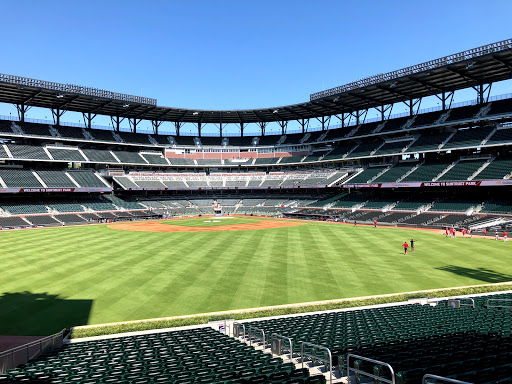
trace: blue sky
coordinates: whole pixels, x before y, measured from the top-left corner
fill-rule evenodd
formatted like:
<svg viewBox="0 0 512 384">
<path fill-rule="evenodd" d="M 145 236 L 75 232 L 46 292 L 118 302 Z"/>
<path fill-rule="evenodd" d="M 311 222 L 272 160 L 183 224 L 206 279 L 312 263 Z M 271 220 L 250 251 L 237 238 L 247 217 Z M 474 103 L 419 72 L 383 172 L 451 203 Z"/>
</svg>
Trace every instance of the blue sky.
<svg viewBox="0 0 512 384">
<path fill-rule="evenodd" d="M 159 105 L 203 109 L 236 109 L 281 106 L 308 100 L 311 93 L 353 81 L 360 78 L 397 69 L 467 49 L 512 37 L 510 26 L 512 1 L 257 1 L 38 1 L 19 0 L 2 3 L 0 72 L 65 83 L 71 83 L 156 98 Z M 508 92 L 508 87 L 496 87 L 495 94 Z M 471 93 L 461 99 L 474 98 Z M 6 108 L 1 108 L 0 114 L 6 114 Z M 45 112 L 34 112 L 38 118 Z"/>
</svg>

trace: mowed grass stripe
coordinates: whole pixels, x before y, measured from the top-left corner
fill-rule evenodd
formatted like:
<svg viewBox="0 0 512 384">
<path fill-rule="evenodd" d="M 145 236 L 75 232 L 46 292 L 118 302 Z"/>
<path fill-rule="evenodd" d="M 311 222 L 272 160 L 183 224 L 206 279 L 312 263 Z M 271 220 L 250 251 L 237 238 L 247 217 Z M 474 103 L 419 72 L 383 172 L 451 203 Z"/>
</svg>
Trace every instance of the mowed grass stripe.
<svg viewBox="0 0 512 384">
<path fill-rule="evenodd" d="M 0 297 L 0 328 L 7 334 L 25 333 L 46 334 L 67 326 L 168 316 L 281 304 L 497 282 L 512 280 L 511 244 L 482 239 L 447 239 L 439 233 L 389 228 L 378 228 L 308 222 L 301 226 L 263 230 L 224 232 L 159 233 L 119 231 L 103 225 L 6 232 L 0 232 L 0 262 L 3 267 L 0 282 L 4 295 Z M 416 239 L 416 252 L 404 256 L 401 244 L 412 237 Z"/>
</svg>

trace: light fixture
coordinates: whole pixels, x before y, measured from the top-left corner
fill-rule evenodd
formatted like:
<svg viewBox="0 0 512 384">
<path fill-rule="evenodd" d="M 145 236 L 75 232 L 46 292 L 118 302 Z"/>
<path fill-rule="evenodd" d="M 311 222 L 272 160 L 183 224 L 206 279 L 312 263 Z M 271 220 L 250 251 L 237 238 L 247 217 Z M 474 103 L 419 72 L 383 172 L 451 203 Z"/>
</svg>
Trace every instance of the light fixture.
<svg viewBox="0 0 512 384">
<path fill-rule="evenodd" d="M 333 101 L 334 103 L 335 101 L 335 103 L 339 101 L 339 96 L 338 96 L 334 98 Z"/>
<path fill-rule="evenodd" d="M 470 62 L 466 65 L 466 69 L 469 69 L 473 67 L 475 63 L 474 62 Z"/>
<path fill-rule="evenodd" d="M 195 111 L 197 112 L 193 112 L 194 117 L 195 116 L 199 114 L 199 112 Z"/>
<path fill-rule="evenodd" d="M 397 86 L 397 82 L 394 82 L 390 84 L 389 88 L 393 88 Z"/>
<path fill-rule="evenodd" d="M 64 96 L 64 94 L 57 94 L 57 96 L 55 97 L 59 98 L 63 98 Z"/>
<path fill-rule="evenodd" d="M 279 111 L 279 109 L 275 109 L 273 112 L 273 114 L 277 114 Z"/>
<path fill-rule="evenodd" d="M 128 104 L 123 104 L 123 108 L 127 108 L 131 105 Z"/>
</svg>

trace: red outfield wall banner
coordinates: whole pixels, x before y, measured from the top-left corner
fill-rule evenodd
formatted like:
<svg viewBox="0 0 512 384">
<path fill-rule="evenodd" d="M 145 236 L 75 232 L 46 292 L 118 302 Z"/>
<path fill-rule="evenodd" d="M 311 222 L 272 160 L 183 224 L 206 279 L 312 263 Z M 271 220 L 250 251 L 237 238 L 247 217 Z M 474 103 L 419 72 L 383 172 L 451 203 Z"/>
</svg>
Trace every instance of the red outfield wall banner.
<svg viewBox="0 0 512 384">
<path fill-rule="evenodd" d="M 0 188 L 0 193 L 40 193 L 44 192 L 59 193 L 65 192 L 69 193 L 78 192 L 110 192 L 113 190 L 110 188 Z"/>
<path fill-rule="evenodd" d="M 422 182 L 400 183 L 385 183 L 363 184 L 346 184 L 342 185 L 342 188 L 398 188 L 439 187 L 448 187 L 489 186 L 512 186 L 512 179 L 508 180 L 496 180 L 474 181 L 458 181 L 436 182 Z"/>
</svg>

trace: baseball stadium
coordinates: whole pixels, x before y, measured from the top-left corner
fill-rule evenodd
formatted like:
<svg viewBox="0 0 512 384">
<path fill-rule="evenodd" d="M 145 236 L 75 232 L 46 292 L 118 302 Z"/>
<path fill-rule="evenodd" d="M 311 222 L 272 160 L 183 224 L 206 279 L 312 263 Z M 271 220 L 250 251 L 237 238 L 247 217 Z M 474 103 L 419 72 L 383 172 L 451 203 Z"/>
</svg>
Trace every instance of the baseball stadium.
<svg viewBox="0 0 512 384">
<path fill-rule="evenodd" d="M 16 116 L 0 116 L 0 350 L 0 383 L 32 383 L 321 384 L 326 382 L 393 384 L 447 383 L 512 384 L 512 249 L 506 234 L 512 229 L 512 94 L 491 94 L 492 84 L 512 80 L 512 40 L 503 40 L 311 94 L 298 104 L 255 109 L 209 110 L 161 106 L 156 99 L 78 85 L 0 73 L 0 103 L 16 106 Z M 31 108 L 46 109 L 53 119 L 43 121 L 27 117 Z M 454 103 L 455 91 L 471 91 L 475 98 Z M 437 97 L 438 107 L 421 108 L 421 101 Z M 110 127 L 93 124 L 97 115 L 110 118 Z M 65 122 L 67 112 L 83 119 Z M 393 114 L 396 105 L 406 106 L 406 112 Z M 218 130 L 213 137 L 207 127 Z M 190 126 L 196 134 L 185 134 Z"/>
</svg>

